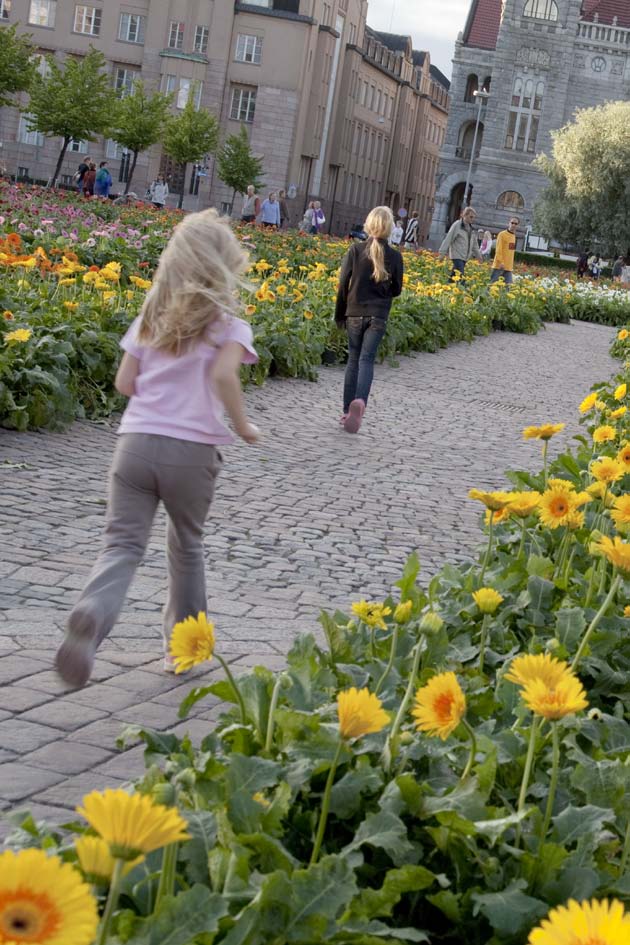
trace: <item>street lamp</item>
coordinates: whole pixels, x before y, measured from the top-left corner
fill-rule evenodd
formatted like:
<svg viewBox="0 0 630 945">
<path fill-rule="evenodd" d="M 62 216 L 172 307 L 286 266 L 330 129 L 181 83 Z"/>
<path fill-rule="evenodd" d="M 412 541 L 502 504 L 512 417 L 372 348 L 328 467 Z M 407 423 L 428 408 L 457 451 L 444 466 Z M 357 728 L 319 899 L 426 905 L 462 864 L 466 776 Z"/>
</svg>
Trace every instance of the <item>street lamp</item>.
<svg viewBox="0 0 630 945">
<path fill-rule="evenodd" d="M 477 113 L 474 134 L 465 186 L 462 204 L 462 211 L 465 207 L 472 176 L 473 164 L 475 157 L 475 152 L 479 128 L 483 105 L 488 101 L 491 94 L 484 90 L 477 90 L 473 94 L 477 101 Z"/>
</svg>

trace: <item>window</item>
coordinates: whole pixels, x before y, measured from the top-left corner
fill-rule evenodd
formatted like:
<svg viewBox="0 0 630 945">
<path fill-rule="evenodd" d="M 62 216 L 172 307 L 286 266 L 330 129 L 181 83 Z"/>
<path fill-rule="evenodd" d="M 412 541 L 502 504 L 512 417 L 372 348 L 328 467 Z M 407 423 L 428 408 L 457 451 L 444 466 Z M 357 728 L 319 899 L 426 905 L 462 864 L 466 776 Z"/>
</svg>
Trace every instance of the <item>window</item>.
<svg viewBox="0 0 630 945">
<path fill-rule="evenodd" d="M 167 74 L 162 77 L 162 91 L 167 94 L 171 94 L 175 91 L 176 85 L 176 76 L 171 74 Z"/>
<path fill-rule="evenodd" d="M 257 64 L 261 64 L 262 48 L 262 38 L 258 36 L 239 34 L 237 37 L 235 61 Z"/>
<path fill-rule="evenodd" d="M 205 55 L 207 53 L 209 34 L 209 28 L 206 26 L 197 26 L 196 28 L 194 44 L 194 52 Z"/>
<path fill-rule="evenodd" d="M 29 121 L 31 116 L 24 114 L 20 116 L 18 135 L 19 141 L 24 144 L 32 146 L 40 147 L 43 145 L 44 139 L 43 134 L 36 131 L 29 131 Z"/>
<path fill-rule="evenodd" d="M 220 211 L 221 215 L 228 216 L 232 213 L 232 203 L 223 201 L 221 203 L 221 207 Z"/>
<path fill-rule="evenodd" d="M 71 140 L 67 149 L 71 152 L 82 154 L 87 154 L 88 150 L 88 142 L 81 140 L 79 141 Z"/>
<path fill-rule="evenodd" d="M 56 6 L 56 0 L 31 0 L 28 21 L 30 25 L 40 26 L 52 28 L 55 24 Z"/>
<path fill-rule="evenodd" d="M 126 13 L 121 13 L 119 27 L 118 38 L 123 41 L 132 43 L 143 44 L 145 33 L 146 17 L 141 15 Z"/>
<path fill-rule="evenodd" d="M 256 91 L 252 89 L 248 89 L 232 87 L 230 114 L 230 119 L 247 122 L 253 122 L 254 118 L 256 98 Z"/>
<path fill-rule="evenodd" d="M 514 80 L 509 117 L 504 147 L 509 150 L 523 151 L 529 153 L 535 153 L 544 93 L 544 82 L 535 78 L 516 76 Z"/>
<path fill-rule="evenodd" d="M 525 205 L 524 199 L 520 193 L 513 191 L 506 191 L 501 194 L 497 200 L 497 209 L 508 210 L 522 210 Z"/>
<path fill-rule="evenodd" d="M 139 78 L 139 74 L 137 71 L 120 67 L 116 69 L 115 78 L 115 89 L 118 96 L 122 98 L 132 92 L 134 83 Z"/>
<path fill-rule="evenodd" d="M 464 101 L 469 102 L 475 102 L 475 98 L 474 94 L 479 88 L 478 78 L 476 74 L 471 74 L 468 76 L 465 93 Z"/>
<path fill-rule="evenodd" d="M 74 182 L 73 175 L 67 174 L 62 174 L 60 180 L 61 185 L 64 186 L 70 187 L 74 186 Z"/>
<path fill-rule="evenodd" d="M 173 49 L 182 50 L 183 48 L 184 34 L 185 25 L 183 22 L 171 21 L 169 29 L 168 47 Z"/>
<path fill-rule="evenodd" d="M 4 19 L 8 19 L 11 11 L 11 0 L 0 0 L 0 18 Z"/>
<path fill-rule="evenodd" d="M 92 6 L 82 5 L 75 6 L 74 32 L 92 35 L 99 35 L 101 23 L 101 9 Z"/>
<path fill-rule="evenodd" d="M 179 87 L 176 100 L 176 107 L 179 109 L 184 109 L 188 103 L 192 90 L 194 106 L 197 111 L 200 108 L 202 92 L 202 83 L 198 81 L 196 82 L 189 78 L 181 78 L 179 81 Z"/>
<path fill-rule="evenodd" d="M 526 1 L 523 15 L 527 17 L 556 21 L 558 20 L 558 8 L 555 0 L 528 0 Z"/>
<path fill-rule="evenodd" d="M 24 166 L 18 166 L 17 171 L 17 179 L 20 180 L 29 179 L 29 168 Z"/>
<path fill-rule="evenodd" d="M 123 151 L 122 147 L 116 142 L 111 139 L 106 140 L 106 158 L 114 160 L 118 160 L 122 157 Z"/>
</svg>

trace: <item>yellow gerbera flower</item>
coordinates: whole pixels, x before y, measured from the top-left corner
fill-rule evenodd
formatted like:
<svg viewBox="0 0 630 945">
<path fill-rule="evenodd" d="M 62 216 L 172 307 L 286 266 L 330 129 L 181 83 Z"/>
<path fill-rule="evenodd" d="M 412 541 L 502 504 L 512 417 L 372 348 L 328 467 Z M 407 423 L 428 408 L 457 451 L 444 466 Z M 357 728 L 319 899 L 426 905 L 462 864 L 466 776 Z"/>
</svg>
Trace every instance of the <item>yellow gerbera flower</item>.
<svg viewBox="0 0 630 945">
<path fill-rule="evenodd" d="M 132 275 L 129 277 L 129 281 L 138 288 L 145 289 L 145 290 L 151 288 L 152 282 L 146 279 Z"/>
<path fill-rule="evenodd" d="M 66 301 L 63 304 L 66 309 L 70 311 L 75 311 L 79 307 L 79 303 L 76 302 Z"/>
<path fill-rule="evenodd" d="M 352 610 L 355 615 L 366 624 L 371 627 L 382 629 L 387 629 L 384 617 L 392 614 L 391 609 L 383 604 L 372 602 L 361 601 L 352 604 Z"/>
<path fill-rule="evenodd" d="M 111 854 L 108 844 L 99 837 L 85 835 L 75 840 L 75 848 L 85 880 L 92 885 L 103 886 L 109 885 L 112 877 L 115 861 Z M 127 874 L 137 865 L 143 861 L 144 857 L 138 857 L 137 859 L 125 864 L 123 875 Z"/>
<path fill-rule="evenodd" d="M 622 400 L 626 396 L 627 390 L 627 383 L 622 383 L 617 386 L 614 392 L 614 398 L 617 400 Z"/>
<path fill-rule="evenodd" d="M 464 716 L 466 711 L 466 700 L 457 678 L 453 672 L 445 672 L 435 676 L 423 687 L 417 690 L 412 714 L 415 718 L 416 728 L 431 736 L 436 736 L 445 741 L 457 727 Z"/>
<path fill-rule="evenodd" d="M 252 304 L 247 305 L 245 309 L 245 313 L 248 317 L 249 316 L 253 315 L 256 311 L 256 306 Z"/>
<path fill-rule="evenodd" d="M 604 535 L 591 546 L 593 553 L 605 556 L 618 570 L 623 572 L 626 577 L 630 575 L 630 544 L 622 541 L 617 535 L 612 539 Z"/>
<path fill-rule="evenodd" d="M 412 600 L 407 600 L 407 601 L 399 603 L 394 610 L 394 621 L 399 624 L 404 624 L 409 620 L 413 606 Z"/>
<path fill-rule="evenodd" d="M 610 492 L 606 483 L 596 481 L 587 487 L 585 491 L 593 498 L 603 500 L 605 497 L 605 508 L 611 508 L 615 500 L 614 494 Z"/>
<path fill-rule="evenodd" d="M 5 342 L 10 343 L 14 342 L 19 343 L 27 342 L 31 338 L 32 332 L 30 329 L 17 329 L 13 331 L 6 333 L 4 337 Z"/>
<path fill-rule="evenodd" d="M 578 493 L 562 487 L 555 486 L 545 491 L 541 497 L 538 512 L 541 522 L 548 527 L 554 529 L 558 527 L 567 525 L 571 514 L 582 504 L 591 498 L 586 492 Z"/>
<path fill-rule="evenodd" d="M 619 480 L 624 475 L 626 471 L 622 463 L 617 459 L 610 457 L 602 457 L 591 464 L 590 473 L 597 481 L 610 484 Z"/>
<path fill-rule="evenodd" d="M 67 286 L 76 284 L 76 278 L 74 277 L 67 277 L 59 280 L 59 285 L 62 286 Z"/>
<path fill-rule="evenodd" d="M 626 945 L 630 940 L 630 915 L 624 912 L 624 905 L 618 900 L 595 900 L 579 903 L 570 899 L 567 905 L 554 908 L 538 927 L 531 931 L 527 945 Z"/>
<path fill-rule="evenodd" d="M 552 436 L 560 432 L 564 429 L 565 423 L 551 424 L 550 423 L 539 426 L 528 426 L 523 431 L 523 437 L 526 439 L 540 439 L 544 441 L 550 440 Z"/>
<path fill-rule="evenodd" d="M 480 501 L 491 511 L 497 512 L 505 508 L 509 503 L 509 493 L 501 491 L 488 492 L 476 489 L 471 489 L 468 494 L 470 498 Z"/>
<path fill-rule="evenodd" d="M 589 411 L 594 407 L 597 400 L 597 393 L 593 392 L 585 397 L 581 403 L 579 409 L 581 413 L 585 413 Z"/>
<path fill-rule="evenodd" d="M 491 511 L 490 509 L 486 509 L 484 516 L 484 521 L 485 525 L 489 525 L 492 518 L 494 526 L 509 519 L 509 513 L 508 506 L 497 511 Z"/>
<path fill-rule="evenodd" d="M 594 430 L 592 436 L 594 442 L 598 444 L 613 441 L 616 437 L 617 433 L 614 427 L 610 425 L 601 425 Z"/>
<path fill-rule="evenodd" d="M 17 852 L 9 851 L 0 854 L 0 942 L 10 945 L 29 943 L 37 945 L 91 945 L 96 935 L 98 923 L 97 904 L 88 886 L 74 867 L 38 849 L 28 849 Z"/>
<path fill-rule="evenodd" d="M 568 529 L 572 531 L 575 531 L 583 527 L 585 523 L 585 513 L 578 510 L 574 510 L 570 512 L 565 524 Z"/>
<path fill-rule="evenodd" d="M 83 806 L 76 809 L 108 845 L 112 856 L 129 861 L 167 845 L 189 838 L 184 820 L 176 809 L 154 803 L 148 795 L 130 794 L 123 790 L 106 789 L 102 792 L 94 791 L 84 797 Z"/>
<path fill-rule="evenodd" d="M 630 444 L 627 443 L 621 448 L 617 454 L 617 459 L 628 471 L 630 468 Z"/>
<path fill-rule="evenodd" d="M 624 613 L 623 611 L 624 617 L 630 617 L 630 605 L 626 605 L 624 608 Z"/>
<path fill-rule="evenodd" d="M 473 598 L 480 611 L 485 614 L 493 614 L 497 609 L 504 599 L 503 596 L 494 589 L 489 587 L 484 587 L 472 593 Z"/>
<path fill-rule="evenodd" d="M 535 491 L 512 492 L 507 510 L 510 515 L 514 515 L 520 518 L 526 518 L 538 508 L 541 498 L 541 494 Z"/>
<path fill-rule="evenodd" d="M 615 498 L 611 512 L 611 516 L 618 530 L 625 531 L 630 527 L 630 494 L 625 494 Z"/>
<path fill-rule="evenodd" d="M 620 340 L 626 340 L 630 334 L 627 329 L 624 328 L 619 331 L 617 337 Z"/>
<path fill-rule="evenodd" d="M 548 688 L 553 688 L 570 670 L 567 662 L 558 659 L 548 654 L 541 654 L 535 655 L 525 654 L 515 658 L 510 665 L 509 671 L 505 675 L 505 679 L 523 687 L 535 680 L 541 680 Z"/>
<path fill-rule="evenodd" d="M 337 705 L 340 733 L 344 739 L 350 739 L 381 731 L 389 723 L 389 716 L 382 706 L 380 699 L 366 688 L 359 690 L 353 687 L 338 694 Z"/>
<path fill-rule="evenodd" d="M 627 406 L 623 405 L 608 414 L 611 419 L 619 419 L 624 416 L 627 411 Z"/>
<path fill-rule="evenodd" d="M 569 671 L 555 685 L 549 686 L 543 679 L 533 679 L 523 688 L 521 693 L 524 703 L 536 714 L 548 720 L 556 720 L 577 712 L 587 707 L 588 703 L 584 689 L 579 679 Z"/>
<path fill-rule="evenodd" d="M 199 612 L 196 618 L 191 616 L 175 624 L 172 631 L 169 646 L 169 651 L 175 663 L 177 673 L 184 672 L 204 662 L 211 660 L 214 652 L 215 644 L 215 638 L 214 625 L 203 612 Z"/>
</svg>

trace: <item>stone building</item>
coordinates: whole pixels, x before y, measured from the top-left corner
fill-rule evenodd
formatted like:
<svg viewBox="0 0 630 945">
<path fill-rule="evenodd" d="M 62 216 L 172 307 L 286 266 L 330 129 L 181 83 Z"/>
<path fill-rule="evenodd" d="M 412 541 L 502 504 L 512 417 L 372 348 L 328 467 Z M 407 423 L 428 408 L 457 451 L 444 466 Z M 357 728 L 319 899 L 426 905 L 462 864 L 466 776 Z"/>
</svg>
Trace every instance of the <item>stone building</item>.
<svg viewBox="0 0 630 945">
<path fill-rule="evenodd" d="M 123 96 L 139 78 L 149 87 L 173 94 L 173 110 L 182 109 L 192 94 L 195 104 L 219 116 L 223 136 L 247 127 L 253 152 L 263 160 L 264 191 L 286 188 L 294 224 L 299 221 L 309 199 L 321 199 L 332 232 L 345 233 L 353 223 L 362 221 L 371 207 L 386 200 L 395 208 L 422 210 L 422 232 L 427 236 L 438 149 L 446 129 L 449 81 L 430 63 L 429 52 L 414 52 L 410 38 L 372 32 L 366 24 L 367 0 L 120 0 L 82 4 L 69 0 L 0 0 L 0 26 L 16 22 L 30 35 L 42 54 L 83 55 L 93 46 L 103 52 L 116 90 Z M 17 109 L 4 109 L 0 115 L 1 161 L 13 176 L 46 181 L 54 170 L 60 144 L 30 131 Z M 212 156 L 201 166 L 192 168 L 185 183 L 185 208 L 214 204 L 227 212 L 233 195 L 217 177 Z M 62 170 L 62 182 L 69 184 L 82 156 L 89 152 L 94 160 L 108 159 L 117 188 L 125 182 L 129 158 L 114 141 L 72 142 Z M 159 145 L 139 157 L 132 188 L 142 193 L 159 171 L 167 173 L 174 191 L 182 185 L 177 171 Z"/>
<path fill-rule="evenodd" d="M 431 234 L 431 245 L 437 245 L 452 221 L 456 219 L 464 202 L 472 202 L 478 213 L 477 224 L 495 231 L 504 228 L 509 215 L 517 212 L 521 220 L 520 236 L 531 226 L 534 204 L 546 180 L 531 164 L 539 152 L 551 152 L 551 132 L 569 122 L 577 109 L 630 98 L 630 0 L 472 0 L 466 24 L 456 43 L 447 134 L 441 154 Z M 473 94 L 480 89 L 489 92 L 487 100 Z M 479 126 L 473 154 L 475 125 Z"/>
</svg>

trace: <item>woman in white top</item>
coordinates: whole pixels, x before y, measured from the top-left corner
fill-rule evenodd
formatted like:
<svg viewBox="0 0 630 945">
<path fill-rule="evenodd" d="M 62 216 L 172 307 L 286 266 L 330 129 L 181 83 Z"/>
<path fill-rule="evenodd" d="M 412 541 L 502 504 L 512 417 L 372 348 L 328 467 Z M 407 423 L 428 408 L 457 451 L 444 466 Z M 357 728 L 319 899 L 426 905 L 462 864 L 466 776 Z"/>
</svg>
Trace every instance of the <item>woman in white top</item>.
<svg viewBox="0 0 630 945">
<path fill-rule="evenodd" d="M 487 229 L 483 234 L 482 241 L 480 247 L 480 251 L 484 260 L 487 260 L 490 256 L 492 248 L 492 234 Z"/>
<path fill-rule="evenodd" d="M 164 207 L 169 193 L 169 188 L 162 174 L 152 183 L 150 189 L 150 196 L 154 206 L 160 209 Z"/>
</svg>

